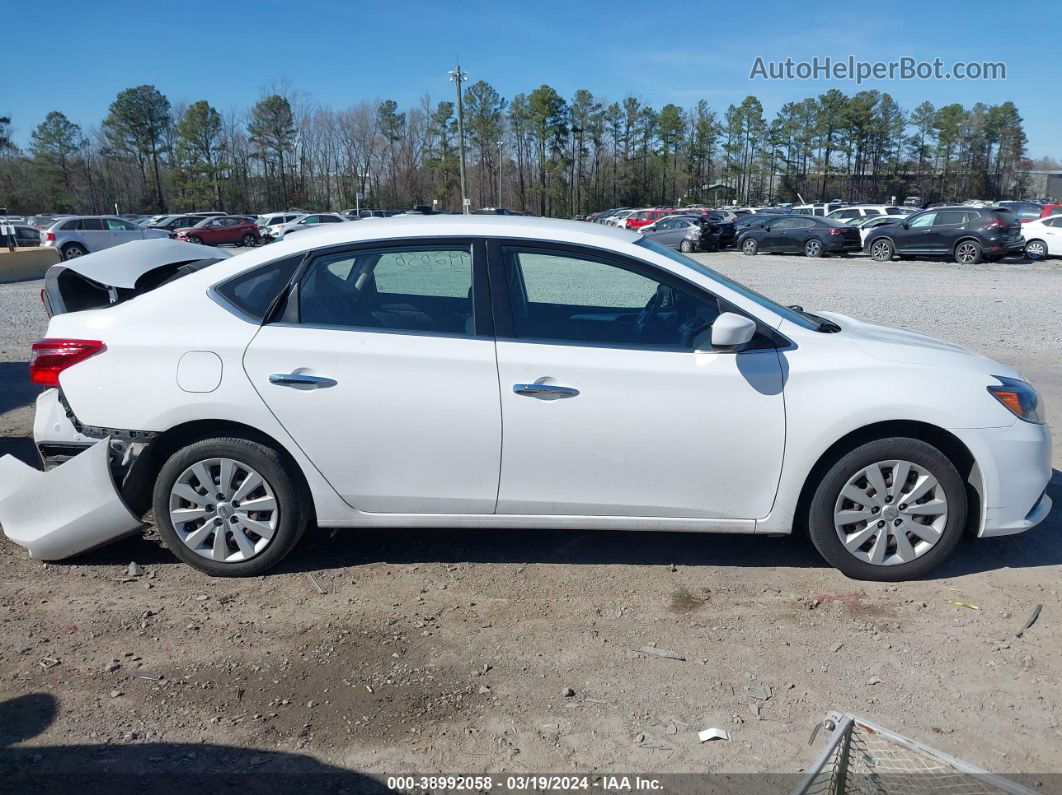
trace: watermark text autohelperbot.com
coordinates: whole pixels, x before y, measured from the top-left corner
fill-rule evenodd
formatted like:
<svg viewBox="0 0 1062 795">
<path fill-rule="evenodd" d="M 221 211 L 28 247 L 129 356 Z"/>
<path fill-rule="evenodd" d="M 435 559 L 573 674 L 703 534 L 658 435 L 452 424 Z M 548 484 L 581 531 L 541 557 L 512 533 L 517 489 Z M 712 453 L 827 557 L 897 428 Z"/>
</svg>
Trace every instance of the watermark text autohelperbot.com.
<svg viewBox="0 0 1062 795">
<path fill-rule="evenodd" d="M 797 61 L 792 58 L 781 60 L 768 60 L 761 57 L 756 57 L 749 74 L 749 79 L 778 80 L 820 80 L 853 81 L 859 84 L 869 80 L 1005 80 L 1007 71 L 1005 62 L 969 61 L 959 61 L 947 64 L 938 57 L 928 61 L 906 56 L 889 61 L 863 61 L 850 55 L 845 58 L 820 57 L 816 56 L 810 60 Z"/>
</svg>

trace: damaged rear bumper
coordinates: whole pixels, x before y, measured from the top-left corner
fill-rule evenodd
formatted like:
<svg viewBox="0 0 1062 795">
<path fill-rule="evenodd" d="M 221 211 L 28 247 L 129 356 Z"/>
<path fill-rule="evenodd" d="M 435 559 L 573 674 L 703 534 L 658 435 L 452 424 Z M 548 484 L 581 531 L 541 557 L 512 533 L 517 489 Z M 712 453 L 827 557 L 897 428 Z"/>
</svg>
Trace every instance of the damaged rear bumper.
<svg viewBox="0 0 1062 795">
<path fill-rule="evenodd" d="M 110 439 L 104 438 L 50 471 L 42 472 L 8 455 L 0 459 L 0 527 L 8 538 L 28 550 L 31 556 L 43 560 L 56 560 L 72 556 L 112 541 L 139 529 L 143 523 L 128 508 L 116 488 L 110 465 Z"/>
</svg>

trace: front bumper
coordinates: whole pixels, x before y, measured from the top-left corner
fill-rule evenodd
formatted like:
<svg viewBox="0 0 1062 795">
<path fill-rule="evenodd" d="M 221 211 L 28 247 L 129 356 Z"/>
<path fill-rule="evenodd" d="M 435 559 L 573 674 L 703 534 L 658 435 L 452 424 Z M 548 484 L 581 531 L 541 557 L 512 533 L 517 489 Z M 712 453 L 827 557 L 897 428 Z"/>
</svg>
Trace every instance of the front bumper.
<svg viewBox="0 0 1062 795">
<path fill-rule="evenodd" d="M 41 472 L 8 455 L 0 459 L 0 527 L 8 538 L 28 550 L 32 557 L 44 560 L 56 560 L 72 556 L 109 542 L 140 529 L 142 522 L 126 506 L 116 488 L 110 469 L 110 440 L 105 438 L 49 472 Z"/>
<path fill-rule="evenodd" d="M 982 514 L 978 535 L 982 538 L 1020 533 L 1037 525 L 1047 516 L 1052 506 L 1052 500 L 1045 492 L 1052 475 L 1051 450 L 1051 435 L 1048 426 L 1019 421 L 1010 427 L 996 428 L 951 430 L 973 454 L 980 474 Z"/>
</svg>

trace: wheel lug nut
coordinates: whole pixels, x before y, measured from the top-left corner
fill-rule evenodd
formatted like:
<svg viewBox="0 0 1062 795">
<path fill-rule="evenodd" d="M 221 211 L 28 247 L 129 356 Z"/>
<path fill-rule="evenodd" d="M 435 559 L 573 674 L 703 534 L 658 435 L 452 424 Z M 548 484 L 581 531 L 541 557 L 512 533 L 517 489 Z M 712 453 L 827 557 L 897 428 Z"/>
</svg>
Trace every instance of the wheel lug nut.
<svg viewBox="0 0 1062 795">
<path fill-rule="evenodd" d="M 233 516 L 230 518 L 230 522 L 235 524 L 236 523 L 238 522 L 238 518 L 237 516 Z"/>
<path fill-rule="evenodd" d="M 875 506 L 871 509 L 873 514 L 876 514 L 880 512 L 880 508 L 876 506 Z"/>
<path fill-rule="evenodd" d="M 888 504 L 892 502 L 893 498 L 890 496 L 886 496 L 885 498 L 885 502 Z"/>
<path fill-rule="evenodd" d="M 211 512 L 215 511 L 215 506 L 211 504 L 212 505 L 207 505 L 207 512 Z"/>
<path fill-rule="evenodd" d="M 214 520 L 215 525 L 221 525 L 223 524 L 223 520 L 219 517 Z"/>
<path fill-rule="evenodd" d="M 902 511 L 907 509 L 907 505 L 903 503 L 902 502 L 899 506 L 899 510 L 901 510 Z"/>
<path fill-rule="evenodd" d="M 879 521 L 876 525 L 880 528 L 885 526 L 885 522 L 883 521 Z"/>
<path fill-rule="evenodd" d="M 895 526 L 899 526 L 903 523 L 901 519 L 897 519 L 893 522 Z"/>
</svg>

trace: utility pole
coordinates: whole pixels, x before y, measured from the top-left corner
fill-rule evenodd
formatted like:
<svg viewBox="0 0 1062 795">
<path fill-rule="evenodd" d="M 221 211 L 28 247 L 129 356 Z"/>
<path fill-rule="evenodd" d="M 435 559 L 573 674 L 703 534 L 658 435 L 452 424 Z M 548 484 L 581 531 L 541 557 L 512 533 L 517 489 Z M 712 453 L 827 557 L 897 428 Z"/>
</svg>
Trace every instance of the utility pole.
<svg viewBox="0 0 1062 795">
<path fill-rule="evenodd" d="M 465 139 L 463 121 L 463 111 L 462 82 L 468 79 L 458 63 L 455 69 L 449 72 L 450 80 L 456 84 L 458 119 L 459 135 L 460 169 L 460 188 L 463 214 L 468 214 L 470 210 L 466 192 Z"/>
</svg>

